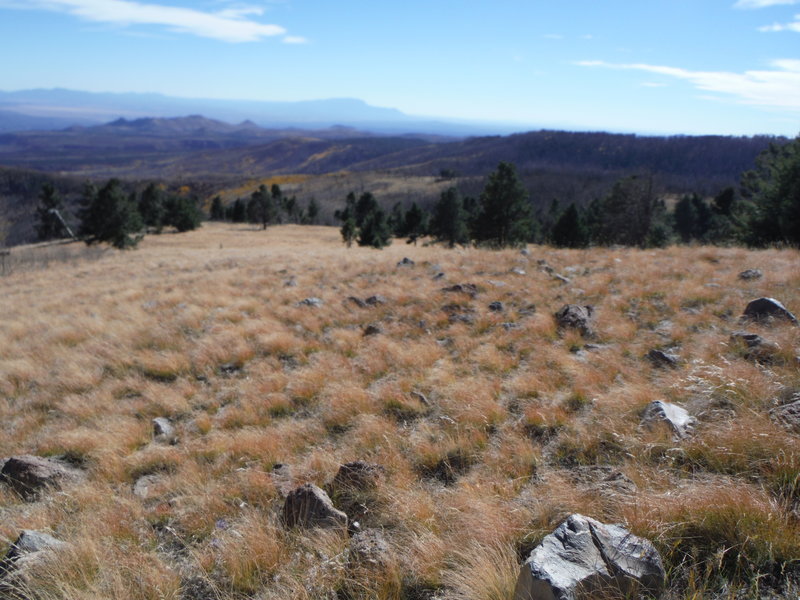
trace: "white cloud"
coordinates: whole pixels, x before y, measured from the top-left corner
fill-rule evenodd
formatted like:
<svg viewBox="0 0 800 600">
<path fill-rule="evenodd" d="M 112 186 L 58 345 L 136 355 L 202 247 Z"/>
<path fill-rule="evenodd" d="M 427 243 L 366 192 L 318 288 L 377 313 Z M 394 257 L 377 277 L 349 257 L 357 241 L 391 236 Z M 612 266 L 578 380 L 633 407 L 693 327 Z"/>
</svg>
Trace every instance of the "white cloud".
<svg viewBox="0 0 800 600">
<path fill-rule="evenodd" d="M 287 44 L 304 44 L 309 43 L 307 39 L 301 36 L 285 36 L 282 41 Z"/>
<path fill-rule="evenodd" d="M 575 64 L 588 67 L 644 71 L 687 81 L 700 90 L 734 97 L 741 103 L 750 105 L 791 110 L 800 112 L 800 60 L 794 59 L 773 60 L 771 70 L 746 71 L 742 73 L 719 71 L 692 71 L 675 67 L 644 64 L 614 64 L 601 61 L 581 61 Z"/>
<path fill-rule="evenodd" d="M 738 0 L 734 6 L 735 8 L 750 9 L 757 9 L 780 5 L 791 5 L 800 3 L 800 0 Z"/>
<path fill-rule="evenodd" d="M 757 31 L 764 32 L 772 32 L 791 31 L 800 32 L 800 15 L 795 16 L 795 21 L 783 24 L 777 23 L 771 25 L 759 27 Z"/>
<path fill-rule="evenodd" d="M 133 25 L 155 25 L 165 27 L 172 31 L 229 42 L 246 42 L 257 41 L 265 37 L 282 35 L 286 33 L 285 29 L 277 25 L 260 23 L 247 17 L 263 14 L 261 9 L 254 7 L 231 8 L 218 12 L 203 12 L 195 9 L 144 3 L 128 0 L 30 0 L 21 6 L 18 1 L 1 0 L 0 5 L 9 8 L 27 8 L 65 12 L 74 16 L 90 21 L 128 26 Z"/>
</svg>

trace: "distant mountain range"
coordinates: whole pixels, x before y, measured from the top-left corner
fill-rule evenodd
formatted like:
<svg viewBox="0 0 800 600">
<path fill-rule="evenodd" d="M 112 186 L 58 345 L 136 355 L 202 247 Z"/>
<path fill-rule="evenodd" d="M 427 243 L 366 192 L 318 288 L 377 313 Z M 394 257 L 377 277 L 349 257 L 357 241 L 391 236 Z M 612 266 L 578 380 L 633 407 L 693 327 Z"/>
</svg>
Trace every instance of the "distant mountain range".
<svg viewBox="0 0 800 600">
<path fill-rule="evenodd" d="M 0 92 L 0 131 L 46 130 L 66 128 L 75 125 L 97 125 L 121 118 L 134 119 L 149 117 L 167 118 L 201 114 L 209 118 L 229 123 L 251 122 L 268 129 L 300 128 L 305 129 L 324 129 L 336 126 L 350 127 L 381 134 L 398 134 L 415 133 L 460 136 L 510 133 L 519 129 L 509 126 L 427 119 L 409 116 L 396 109 L 372 106 L 359 99 L 333 99 L 287 102 L 175 98 L 159 94 L 97 93 L 60 89 Z"/>
</svg>

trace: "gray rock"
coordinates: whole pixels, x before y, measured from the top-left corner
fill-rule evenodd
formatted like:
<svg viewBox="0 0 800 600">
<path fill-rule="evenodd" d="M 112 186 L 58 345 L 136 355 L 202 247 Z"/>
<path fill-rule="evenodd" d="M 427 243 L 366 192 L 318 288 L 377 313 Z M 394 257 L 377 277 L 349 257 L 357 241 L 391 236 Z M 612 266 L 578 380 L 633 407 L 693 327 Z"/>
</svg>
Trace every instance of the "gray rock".
<svg viewBox="0 0 800 600">
<path fill-rule="evenodd" d="M 377 335 L 383 333 L 382 329 L 379 325 L 375 324 L 368 324 L 363 331 L 363 336 L 367 337 L 368 336 Z"/>
<path fill-rule="evenodd" d="M 154 441 L 158 443 L 174 445 L 178 440 L 176 430 L 168 418 L 162 417 L 157 417 L 152 420 Z"/>
<path fill-rule="evenodd" d="M 555 273 L 551 276 L 555 279 L 561 282 L 562 283 L 566 284 L 570 283 L 571 280 L 567 277 L 557 273 Z"/>
<path fill-rule="evenodd" d="M 365 308 L 367 305 L 365 301 L 359 298 L 354 296 L 347 297 L 347 301 L 351 302 L 357 306 L 359 308 Z"/>
<path fill-rule="evenodd" d="M 383 535 L 379 530 L 373 529 L 369 529 L 357 533 L 351 538 L 348 550 L 348 568 L 360 570 L 374 570 L 383 568 L 388 565 L 390 557 L 390 548 Z"/>
<path fill-rule="evenodd" d="M 669 367 L 672 368 L 677 368 L 679 363 L 679 358 L 676 354 L 669 353 L 656 349 L 651 349 L 646 356 L 653 366 L 659 368 Z"/>
<path fill-rule="evenodd" d="M 772 419 L 787 429 L 795 433 L 800 433 L 800 398 L 796 401 L 773 408 L 769 413 Z"/>
<path fill-rule="evenodd" d="M 504 312 L 505 310 L 505 306 L 502 302 L 498 301 L 497 301 L 490 303 L 488 306 L 489 310 L 493 312 Z"/>
<path fill-rule="evenodd" d="M 649 404 L 644 411 L 641 424 L 646 427 L 651 428 L 659 423 L 665 423 L 669 425 L 677 438 L 684 438 L 690 435 L 693 431 L 697 423 L 696 418 L 692 416 L 683 408 L 675 404 L 657 400 Z"/>
<path fill-rule="evenodd" d="M 750 302 L 745 309 L 742 318 L 746 320 L 763 321 L 769 321 L 776 319 L 789 320 L 793 325 L 798 325 L 798 320 L 781 302 L 773 298 L 767 297 L 762 297 Z"/>
<path fill-rule="evenodd" d="M 748 269 L 743 271 L 738 274 L 738 278 L 742 280 L 755 280 L 759 279 L 763 277 L 763 272 L 758 269 Z"/>
<path fill-rule="evenodd" d="M 323 305 L 323 300 L 317 297 L 309 297 L 302 300 L 297 303 L 298 306 L 302 306 L 319 307 Z"/>
<path fill-rule="evenodd" d="M 83 473 L 65 462 L 52 458 L 46 458 L 28 455 L 9 457 L 0 472 L 0 479 L 26 500 L 35 500 L 42 491 L 48 488 L 60 488 L 64 483 L 78 481 L 83 477 Z"/>
<path fill-rule="evenodd" d="M 364 301 L 366 305 L 371 306 L 375 306 L 384 304 L 388 301 L 384 296 L 380 295 L 372 295 Z"/>
<path fill-rule="evenodd" d="M 621 526 L 604 524 L 583 515 L 573 514 L 551 534 L 545 537 L 522 566 L 515 589 L 514 600 L 586 600 L 609 597 L 636 597 L 639 593 L 657 596 L 664 587 L 666 576 L 662 560 L 657 550 L 648 540 L 635 536 Z"/>
<path fill-rule="evenodd" d="M 572 304 L 566 304 L 555 315 L 556 320 L 559 328 L 564 328 L 577 329 L 583 336 L 588 337 L 594 336 L 594 316 L 595 312 L 594 307 L 589 305 L 583 306 Z"/>
<path fill-rule="evenodd" d="M 20 584 L 25 585 L 28 569 L 45 560 L 59 550 L 68 548 L 69 544 L 43 532 L 32 530 L 23 530 L 10 547 L 6 555 L 0 562 L 0 577 L 4 587 L 9 586 L 12 590 Z"/>
<path fill-rule="evenodd" d="M 518 275 L 526 275 L 526 271 L 523 269 L 519 267 L 514 267 L 509 271 L 512 273 Z"/>
<path fill-rule="evenodd" d="M 468 295 L 474 298 L 478 293 L 478 289 L 476 285 L 469 283 L 463 284 L 455 284 L 455 285 L 443 288 L 441 291 L 449 293 L 463 293 Z"/>
<path fill-rule="evenodd" d="M 288 494 L 283 507 L 283 522 L 288 527 L 300 527 L 304 528 L 317 527 L 347 527 L 348 518 L 345 513 L 335 508 L 329 496 L 318 486 L 311 484 L 304 484 Z"/>
<path fill-rule="evenodd" d="M 407 267 L 414 266 L 415 262 L 411 259 L 405 256 L 402 260 L 397 263 L 398 268 L 399 267 Z"/>
<path fill-rule="evenodd" d="M 776 361 L 780 347 L 775 343 L 767 340 L 757 334 L 740 331 L 733 333 L 730 338 L 733 345 L 743 348 L 743 354 L 744 358 L 764 364 L 772 363 Z"/>
</svg>

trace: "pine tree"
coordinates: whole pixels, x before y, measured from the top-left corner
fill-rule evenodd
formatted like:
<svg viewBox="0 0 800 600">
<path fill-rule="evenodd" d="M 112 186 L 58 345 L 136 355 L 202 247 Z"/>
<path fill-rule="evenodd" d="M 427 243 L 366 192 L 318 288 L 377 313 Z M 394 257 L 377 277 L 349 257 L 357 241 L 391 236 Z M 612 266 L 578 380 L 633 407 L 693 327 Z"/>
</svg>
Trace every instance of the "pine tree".
<svg viewBox="0 0 800 600">
<path fill-rule="evenodd" d="M 564 211 L 552 227 L 551 236 L 553 245 L 558 247 L 581 248 L 587 246 L 589 242 L 589 234 L 578 209 L 574 203 L 571 203 L 569 207 Z"/>
<path fill-rule="evenodd" d="M 209 218 L 213 221 L 224 221 L 226 218 L 226 211 L 221 198 L 218 194 L 212 200 Z"/>
<path fill-rule="evenodd" d="M 362 224 L 359 228 L 359 236 L 357 241 L 359 246 L 368 246 L 379 249 L 389 245 L 391 242 L 391 231 L 389 227 L 385 212 L 379 208 L 375 208 L 367 213 Z"/>
<path fill-rule="evenodd" d="M 429 217 L 428 213 L 419 207 L 415 201 L 405 215 L 404 222 L 405 222 L 404 229 L 409 242 L 416 244 L 418 238 L 425 235 L 427 233 Z"/>
<path fill-rule="evenodd" d="M 184 196 L 171 196 L 166 199 L 165 203 L 165 209 L 164 224 L 175 227 L 178 232 L 184 232 L 196 229 L 200 226 L 202 219 L 202 213 L 199 209 L 197 199 Z"/>
<path fill-rule="evenodd" d="M 451 249 L 457 244 L 466 245 L 469 241 L 468 215 L 458 191 L 454 186 L 444 190 L 434 207 L 430 227 L 430 232 L 438 242 L 446 242 Z"/>
<path fill-rule="evenodd" d="M 532 227 L 531 206 L 528 200 L 528 195 L 512 163 L 501 162 L 495 171 L 489 175 L 488 181 L 480 197 L 480 206 L 473 233 L 476 240 L 498 248 L 524 244 L 531 237 Z"/>
<path fill-rule="evenodd" d="M 306 212 L 307 218 L 307 222 L 312 225 L 316 223 L 319 213 L 319 206 L 315 198 L 313 196 L 309 201 Z"/>
<path fill-rule="evenodd" d="M 39 195 L 40 204 L 36 209 L 36 213 L 37 223 L 35 227 L 38 239 L 44 241 L 63 237 L 67 233 L 57 211 L 63 210 L 63 204 L 60 196 L 53 184 L 48 182 L 43 185 Z"/>
<path fill-rule="evenodd" d="M 271 194 L 263 184 L 252 194 L 247 206 L 247 214 L 248 218 L 251 222 L 261 224 L 262 229 L 266 230 L 268 225 L 276 219 L 277 215 L 277 210 L 276 199 L 281 198 L 280 189 L 277 185 L 273 185 Z M 275 192 L 277 188 L 277 197 Z"/>
<path fill-rule="evenodd" d="M 154 183 L 150 183 L 141 194 L 138 205 L 138 210 L 146 227 L 152 228 L 157 233 L 161 232 L 165 223 L 164 220 L 166 210 L 165 205 L 165 196 L 163 190 Z"/>
<path fill-rule="evenodd" d="M 87 185 L 84 191 L 83 206 L 80 215 L 81 221 L 79 233 L 89 245 L 101 242 L 107 242 L 120 249 L 135 247 L 142 238 L 141 231 L 144 225 L 134 196 L 125 194 L 118 179 L 111 179 L 99 190 L 92 185 Z"/>
</svg>

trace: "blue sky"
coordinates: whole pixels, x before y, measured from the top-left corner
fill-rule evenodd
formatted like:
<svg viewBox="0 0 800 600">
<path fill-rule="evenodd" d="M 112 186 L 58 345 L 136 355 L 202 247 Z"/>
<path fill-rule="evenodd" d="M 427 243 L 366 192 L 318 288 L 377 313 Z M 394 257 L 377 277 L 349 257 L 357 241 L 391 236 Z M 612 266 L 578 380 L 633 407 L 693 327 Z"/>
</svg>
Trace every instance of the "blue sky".
<svg viewBox="0 0 800 600">
<path fill-rule="evenodd" d="M 0 90 L 60 87 L 87 91 L 154 92 L 183 97 L 270 100 L 297 100 L 350 97 L 420 116 L 518 123 L 522 126 L 652 133 L 782 134 L 796 137 L 800 132 L 800 0 L 407 0 L 387 2 L 369 0 L 0 0 Z"/>
</svg>

